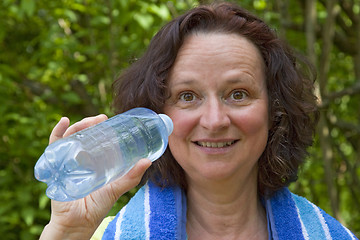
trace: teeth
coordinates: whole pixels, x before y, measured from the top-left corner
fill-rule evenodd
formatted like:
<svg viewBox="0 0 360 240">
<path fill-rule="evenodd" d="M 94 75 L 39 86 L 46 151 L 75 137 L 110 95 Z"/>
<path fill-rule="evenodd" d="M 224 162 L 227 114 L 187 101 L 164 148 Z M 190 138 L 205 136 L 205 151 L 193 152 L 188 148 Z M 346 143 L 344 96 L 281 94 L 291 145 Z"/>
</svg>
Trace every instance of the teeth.
<svg viewBox="0 0 360 240">
<path fill-rule="evenodd" d="M 204 147 L 215 148 L 220 148 L 232 145 L 235 141 L 230 141 L 226 142 L 197 142 L 197 144 Z"/>
</svg>

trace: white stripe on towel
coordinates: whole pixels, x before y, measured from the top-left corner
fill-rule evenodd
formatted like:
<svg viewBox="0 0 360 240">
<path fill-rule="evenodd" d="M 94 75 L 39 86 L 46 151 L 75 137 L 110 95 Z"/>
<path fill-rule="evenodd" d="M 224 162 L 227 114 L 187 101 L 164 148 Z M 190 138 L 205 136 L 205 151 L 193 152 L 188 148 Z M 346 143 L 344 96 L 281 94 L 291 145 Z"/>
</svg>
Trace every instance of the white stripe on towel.
<svg viewBox="0 0 360 240">
<path fill-rule="evenodd" d="M 303 236 L 305 240 L 309 240 L 310 239 L 308 233 L 302 220 L 300 214 L 300 212 L 297 206 L 295 205 L 297 212 L 299 221 L 300 221 L 302 232 Z"/>
<path fill-rule="evenodd" d="M 318 216 L 318 217 L 323 229 L 327 240 L 332 240 L 332 238 L 327 224 L 325 220 L 318 207 L 312 203 L 310 203 L 314 209 Z"/>
<path fill-rule="evenodd" d="M 121 232 L 121 225 L 123 217 L 124 214 L 126 210 L 126 206 L 124 206 L 121 210 L 118 218 L 116 222 L 116 227 L 114 239 L 117 240 L 119 239 L 120 240 Z"/>
<path fill-rule="evenodd" d="M 344 226 L 343 227 L 351 238 L 352 240 L 356 240 L 353 235 L 351 231 Z"/>
<path fill-rule="evenodd" d="M 144 202 L 144 216 L 145 234 L 145 239 L 148 240 L 150 239 L 150 231 L 149 227 L 150 221 L 150 211 L 149 194 L 149 188 L 148 184 L 145 185 Z"/>
</svg>

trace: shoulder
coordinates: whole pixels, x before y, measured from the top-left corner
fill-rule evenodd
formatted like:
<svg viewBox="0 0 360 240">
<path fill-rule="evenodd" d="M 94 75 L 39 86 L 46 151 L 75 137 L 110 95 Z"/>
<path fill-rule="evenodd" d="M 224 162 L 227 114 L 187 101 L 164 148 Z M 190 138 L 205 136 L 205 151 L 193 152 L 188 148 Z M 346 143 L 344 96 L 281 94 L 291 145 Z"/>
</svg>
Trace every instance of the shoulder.
<svg viewBox="0 0 360 240">
<path fill-rule="evenodd" d="M 288 231 L 289 230 L 281 228 L 280 223 L 285 225 L 291 222 L 288 227 L 291 229 L 291 234 L 295 234 L 302 235 L 304 239 L 357 239 L 354 234 L 334 218 L 317 206 L 309 201 L 305 198 L 290 192 L 287 188 L 283 188 L 274 194 L 267 202 L 271 202 L 267 206 L 269 205 L 270 211 L 274 217 L 273 218 L 275 223 L 274 227 L 278 228 L 280 233 Z"/>
<path fill-rule="evenodd" d="M 299 210 L 299 214 L 303 222 L 313 223 L 316 222 L 320 223 L 327 237 L 328 236 L 336 236 L 336 239 L 356 239 L 353 233 L 348 229 L 340 223 L 340 222 L 320 208 L 305 198 L 297 195 L 291 192 L 291 195 L 295 202 L 297 207 Z"/>
</svg>

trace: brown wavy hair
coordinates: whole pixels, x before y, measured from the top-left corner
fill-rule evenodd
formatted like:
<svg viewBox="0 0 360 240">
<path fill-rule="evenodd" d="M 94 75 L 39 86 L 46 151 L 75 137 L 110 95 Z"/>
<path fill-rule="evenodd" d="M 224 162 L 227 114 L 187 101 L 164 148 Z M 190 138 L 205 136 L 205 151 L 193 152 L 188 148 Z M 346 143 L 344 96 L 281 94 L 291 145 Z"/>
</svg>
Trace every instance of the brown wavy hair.
<svg viewBox="0 0 360 240">
<path fill-rule="evenodd" d="M 119 78 L 113 83 L 114 95 L 114 107 L 117 114 L 135 107 L 146 107 L 160 113 L 168 96 L 167 83 L 168 76 L 179 50 L 187 36 L 199 32 L 211 33 L 238 34 L 250 40 L 261 52 L 266 68 L 266 82 L 269 100 L 269 117 L 270 127 L 267 145 L 259 160 L 258 187 L 259 194 L 268 195 L 296 180 L 299 166 L 304 160 L 307 154 L 307 149 L 312 143 L 317 117 L 316 99 L 313 93 L 313 87 L 314 79 L 313 68 L 307 63 L 298 58 L 286 44 L 278 38 L 275 32 L 265 23 L 260 19 L 237 5 L 227 2 L 197 7 L 174 19 L 163 27 L 154 37 L 144 55 L 121 74 Z M 150 179 L 162 186 L 177 184 L 186 190 L 187 186 L 185 175 L 183 170 L 173 157 L 168 148 L 164 155 L 151 166 L 144 175 L 142 183 Z"/>
</svg>

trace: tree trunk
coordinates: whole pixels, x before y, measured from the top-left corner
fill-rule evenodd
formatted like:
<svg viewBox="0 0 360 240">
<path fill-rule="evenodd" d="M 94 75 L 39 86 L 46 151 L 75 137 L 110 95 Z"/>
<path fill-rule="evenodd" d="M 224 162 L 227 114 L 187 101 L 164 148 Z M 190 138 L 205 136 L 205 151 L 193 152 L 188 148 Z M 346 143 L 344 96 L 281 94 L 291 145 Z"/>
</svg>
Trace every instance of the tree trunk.
<svg viewBox="0 0 360 240">
<path fill-rule="evenodd" d="M 290 21 L 289 18 L 289 2 L 286 0 L 276 0 L 275 3 L 276 8 L 278 13 L 280 14 L 280 19 L 279 17 L 280 22 L 280 25 L 278 29 L 277 30 L 280 38 L 285 39 L 286 39 L 286 28 Z"/>
<path fill-rule="evenodd" d="M 322 109 L 320 113 L 320 118 L 318 128 L 318 132 L 322 154 L 324 162 L 325 179 L 330 200 L 330 203 L 333 214 L 334 217 L 340 220 L 338 194 L 335 181 L 336 179 L 335 174 L 332 168 L 334 159 L 333 160 L 334 155 L 331 143 L 330 134 L 330 129 L 327 122 L 326 115 L 326 109 Z M 319 61 L 319 93 L 320 101 L 326 101 L 326 89 L 328 73 L 330 68 L 330 53 L 332 48 L 335 31 L 335 20 L 337 13 L 337 0 L 327 0 L 326 3 L 327 12 L 328 14 L 325 23 L 326 23 L 323 27 L 322 37 L 323 43 L 321 55 Z"/>
<path fill-rule="evenodd" d="M 357 53 L 354 57 L 354 67 L 355 77 L 357 82 L 356 85 L 360 85 L 360 13 L 358 13 L 355 17 L 355 27 L 357 35 L 356 42 Z M 357 142 L 358 140 L 357 146 L 354 150 L 356 154 L 356 158 L 355 163 L 353 167 L 354 167 L 353 181 L 358 184 L 358 176 L 354 174 L 356 174 L 356 170 L 359 166 L 360 160 L 360 138 L 359 136 Z M 360 120 L 358 117 L 358 126 L 360 126 Z M 359 113 L 360 111 L 360 106 L 359 108 Z M 358 191 L 358 188 L 355 189 Z"/>
<path fill-rule="evenodd" d="M 307 45 L 307 54 L 311 62 L 315 65 L 317 64 L 316 57 L 315 49 L 316 37 L 316 13 L 317 15 L 316 8 L 316 0 L 306 0 L 305 13 L 305 30 Z"/>
</svg>

